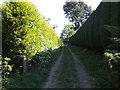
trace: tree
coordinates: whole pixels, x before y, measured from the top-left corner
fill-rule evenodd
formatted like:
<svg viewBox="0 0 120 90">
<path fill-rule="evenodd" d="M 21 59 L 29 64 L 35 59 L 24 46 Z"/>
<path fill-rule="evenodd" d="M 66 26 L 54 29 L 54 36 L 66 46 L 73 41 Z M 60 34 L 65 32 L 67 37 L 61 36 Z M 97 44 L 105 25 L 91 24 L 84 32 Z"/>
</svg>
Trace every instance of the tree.
<svg viewBox="0 0 120 90">
<path fill-rule="evenodd" d="M 56 23 L 54 26 L 53 24 L 53 29 L 57 28 L 58 26 Z"/>
<path fill-rule="evenodd" d="M 10 64 L 14 64 L 14 70 L 15 72 L 17 68 L 17 71 L 21 69 L 22 66 L 23 68 L 23 62 L 26 61 L 30 61 L 33 56 L 36 55 L 37 52 L 41 52 L 47 49 L 53 48 L 59 46 L 59 41 L 60 41 L 57 35 L 53 29 L 40 14 L 37 10 L 35 6 L 32 3 L 28 2 L 6 2 L 2 7 L 2 45 L 3 43 L 2 53 L 3 57 L 6 57 L 11 59 Z"/>
<path fill-rule="evenodd" d="M 66 16 L 69 20 L 71 22 L 74 24 L 74 29 L 77 30 L 83 23 L 84 25 L 84 23 L 88 18 L 91 14 L 92 12 L 91 7 L 88 6 L 88 5 L 81 1 L 77 1 L 73 0 L 71 1 L 66 1 L 64 7 L 63 5 L 63 9 L 65 13 L 63 13 L 67 15 Z"/>
<path fill-rule="evenodd" d="M 43 17 L 47 22 L 48 24 L 51 20 L 51 18 L 44 16 Z"/>
<path fill-rule="evenodd" d="M 62 31 L 60 38 L 64 40 L 62 41 L 66 41 L 67 40 L 68 41 L 71 36 L 75 34 L 76 31 L 74 31 L 73 26 L 74 25 L 69 24 L 67 25 L 66 25 Z"/>
</svg>

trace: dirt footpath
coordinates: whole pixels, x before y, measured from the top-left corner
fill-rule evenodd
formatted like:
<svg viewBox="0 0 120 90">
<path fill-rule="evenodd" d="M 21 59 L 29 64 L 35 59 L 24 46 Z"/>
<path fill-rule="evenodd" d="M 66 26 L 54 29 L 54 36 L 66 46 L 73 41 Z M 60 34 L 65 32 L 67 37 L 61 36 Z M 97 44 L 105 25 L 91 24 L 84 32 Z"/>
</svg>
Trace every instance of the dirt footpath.
<svg viewBox="0 0 120 90">
<path fill-rule="evenodd" d="M 68 51 L 70 52 L 75 65 L 77 76 L 79 82 L 79 86 L 82 88 L 94 88 L 94 84 L 93 86 L 92 81 L 90 77 L 86 71 L 84 67 L 80 61 L 78 57 L 77 59 L 77 56 L 73 53 L 69 47 L 67 47 Z M 58 59 L 54 65 L 51 70 L 48 78 L 43 88 L 57 88 L 61 85 L 58 86 L 57 84 L 59 83 L 56 83 L 60 81 L 57 81 L 57 79 L 59 75 L 57 74 L 60 74 L 56 72 L 59 70 L 59 69 L 61 65 L 62 60 L 65 56 L 65 54 L 64 52 L 63 54 L 64 50 L 62 47 L 62 52 Z"/>
<path fill-rule="evenodd" d="M 89 76 L 84 67 L 80 61 L 77 57 L 71 50 L 69 47 L 67 47 L 71 54 L 74 60 L 74 61 L 76 68 L 77 72 L 77 76 L 79 80 L 81 88 L 94 88 L 93 84 L 92 84 L 90 76 Z"/>
<path fill-rule="evenodd" d="M 58 68 L 60 65 L 63 55 L 63 49 L 62 47 L 62 52 L 58 59 L 54 65 L 51 70 L 48 78 L 46 83 L 45 84 L 43 88 L 57 88 L 56 85 L 56 81 L 57 83 L 56 78 Z"/>
</svg>

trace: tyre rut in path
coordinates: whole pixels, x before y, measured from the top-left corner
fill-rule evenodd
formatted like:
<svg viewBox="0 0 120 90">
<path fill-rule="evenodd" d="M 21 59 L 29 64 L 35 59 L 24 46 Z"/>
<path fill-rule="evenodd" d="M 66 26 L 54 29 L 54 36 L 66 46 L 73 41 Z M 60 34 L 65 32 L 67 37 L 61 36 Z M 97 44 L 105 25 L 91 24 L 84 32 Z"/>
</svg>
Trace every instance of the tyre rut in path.
<svg viewBox="0 0 120 90">
<path fill-rule="evenodd" d="M 55 85 L 55 78 L 56 72 L 59 66 L 63 56 L 63 49 L 62 47 L 62 52 L 58 59 L 53 66 L 51 70 L 48 78 L 47 81 L 43 87 L 44 88 L 53 88 Z"/>
<path fill-rule="evenodd" d="M 79 80 L 80 86 L 82 88 L 94 88 L 94 87 L 91 81 L 90 77 L 86 71 L 84 67 L 80 61 L 76 56 L 71 50 L 69 47 L 67 47 L 71 54 L 74 60 L 74 61 L 76 68 L 77 72 L 77 76 Z"/>
<path fill-rule="evenodd" d="M 77 57 L 71 50 L 68 46 L 67 48 L 71 54 L 72 57 L 74 62 L 77 73 L 76 71 L 77 75 L 77 77 L 79 81 L 79 86 L 82 88 L 94 88 L 94 86 L 90 77 L 86 71 L 84 67 L 80 61 Z M 55 80 L 58 80 L 56 79 L 56 75 L 59 73 L 55 72 L 58 70 L 60 65 L 63 58 L 63 49 L 62 47 L 62 52 L 55 64 L 53 66 L 51 70 L 48 78 L 47 81 L 43 87 L 44 88 L 57 88 L 57 86 L 56 82 L 59 82 Z"/>
</svg>

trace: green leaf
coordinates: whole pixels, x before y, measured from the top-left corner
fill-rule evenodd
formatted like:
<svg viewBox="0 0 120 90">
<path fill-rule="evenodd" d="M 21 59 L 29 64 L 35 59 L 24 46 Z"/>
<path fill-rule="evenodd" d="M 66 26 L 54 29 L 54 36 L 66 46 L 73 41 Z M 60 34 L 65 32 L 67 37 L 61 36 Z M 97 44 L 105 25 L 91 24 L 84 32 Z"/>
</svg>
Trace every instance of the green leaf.
<svg viewBox="0 0 120 90">
<path fill-rule="evenodd" d="M 6 58 L 3 59 L 9 61 L 12 59 L 6 57 Z"/>
</svg>

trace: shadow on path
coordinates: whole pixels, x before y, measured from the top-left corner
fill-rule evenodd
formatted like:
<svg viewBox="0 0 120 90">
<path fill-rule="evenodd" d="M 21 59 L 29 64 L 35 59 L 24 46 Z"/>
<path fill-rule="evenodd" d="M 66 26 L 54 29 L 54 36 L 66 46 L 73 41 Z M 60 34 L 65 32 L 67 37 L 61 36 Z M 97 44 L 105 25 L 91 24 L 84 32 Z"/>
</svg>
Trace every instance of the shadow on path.
<svg viewBox="0 0 120 90">
<path fill-rule="evenodd" d="M 83 65 L 77 57 L 71 50 L 69 47 L 67 47 L 70 52 L 72 56 L 76 67 L 77 73 L 77 77 L 78 77 L 81 88 L 93 88 L 94 87 L 91 81 L 91 79 L 87 72 L 86 71 Z"/>
<path fill-rule="evenodd" d="M 77 75 L 77 77 L 79 82 L 79 86 L 82 88 L 94 88 L 94 86 L 90 77 L 86 71 L 85 68 L 80 61 L 78 57 L 77 59 L 77 56 L 73 53 L 69 47 L 63 47 L 62 50 L 62 52 L 55 64 L 54 65 L 51 70 L 48 78 L 44 86 L 42 87 L 45 88 L 59 88 L 57 86 L 57 82 L 58 82 L 56 78 L 58 73 L 57 72 L 60 67 L 60 65 L 62 61 L 62 60 L 65 56 L 65 53 L 63 53 L 64 52 L 64 48 L 67 48 L 68 49 L 68 53 L 69 51 L 71 55 L 74 62 L 77 73 L 76 71 Z M 64 56 L 62 55 L 64 54 Z"/>
<path fill-rule="evenodd" d="M 43 87 L 44 88 L 54 88 L 55 86 L 56 78 L 55 80 L 56 72 L 57 71 L 62 59 L 63 55 L 63 49 L 62 47 L 62 52 L 58 59 L 53 66 L 51 70 L 48 78 L 47 81 Z"/>
</svg>

